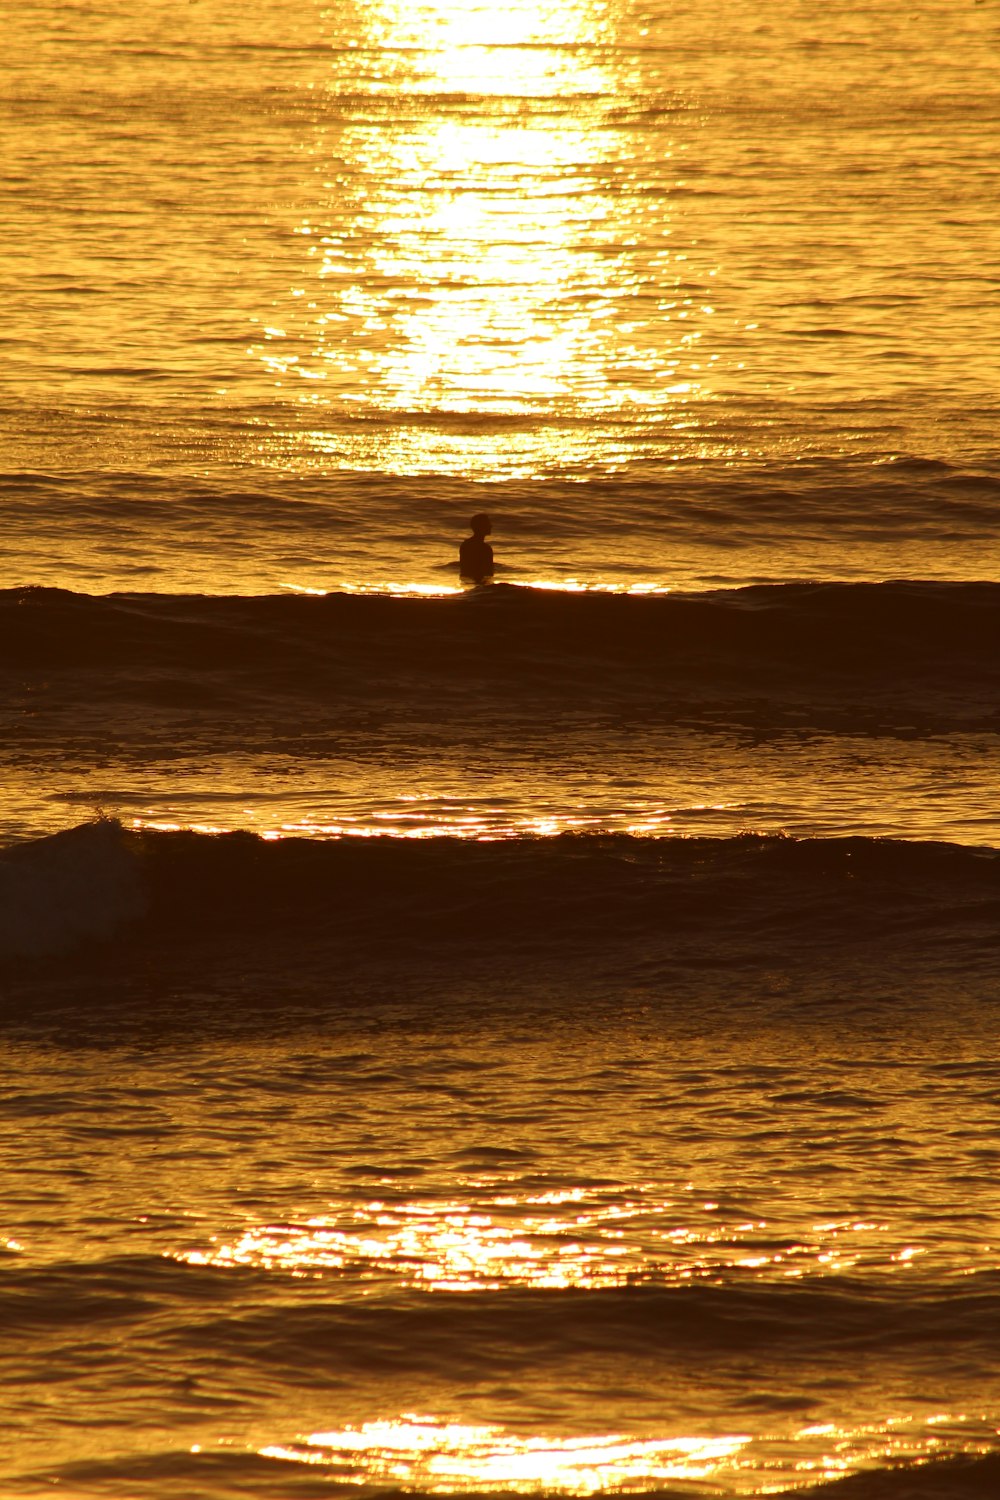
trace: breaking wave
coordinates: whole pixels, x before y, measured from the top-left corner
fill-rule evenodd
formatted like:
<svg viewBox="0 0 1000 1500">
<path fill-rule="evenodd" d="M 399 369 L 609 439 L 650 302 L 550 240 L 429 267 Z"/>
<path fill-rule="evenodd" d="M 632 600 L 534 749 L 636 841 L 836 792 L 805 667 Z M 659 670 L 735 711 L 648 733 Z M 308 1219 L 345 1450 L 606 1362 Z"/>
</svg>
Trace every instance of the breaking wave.
<svg viewBox="0 0 1000 1500">
<path fill-rule="evenodd" d="M 169 935 L 174 942 L 231 932 L 255 940 L 294 928 L 355 955 L 393 949 L 411 959 L 423 949 L 477 952 L 491 931 L 507 953 L 596 954 L 626 946 L 634 965 L 659 953 L 703 950 L 700 962 L 720 964 L 742 952 L 746 961 L 781 946 L 913 942 L 975 965 L 996 954 L 1000 895 L 1000 857 L 991 849 L 855 837 L 803 840 L 751 834 L 725 839 L 570 834 L 502 840 L 358 838 L 269 840 L 244 831 L 224 834 L 128 830 L 110 819 L 10 848 L 0 862 L 0 937 L 6 957 L 59 953 L 84 940 L 103 941 L 122 931 Z"/>
</svg>

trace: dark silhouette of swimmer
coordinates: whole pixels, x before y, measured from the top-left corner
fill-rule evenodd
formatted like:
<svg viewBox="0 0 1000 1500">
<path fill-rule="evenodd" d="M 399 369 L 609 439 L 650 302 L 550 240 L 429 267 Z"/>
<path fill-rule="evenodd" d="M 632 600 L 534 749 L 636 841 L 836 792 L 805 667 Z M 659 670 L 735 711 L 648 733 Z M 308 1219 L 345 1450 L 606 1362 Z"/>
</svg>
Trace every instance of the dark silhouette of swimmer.
<svg viewBox="0 0 1000 1500">
<path fill-rule="evenodd" d="M 492 529 L 490 517 L 483 513 L 472 516 L 470 523 L 472 534 L 461 543 L 459 554 L 459 569 L 462 580 L 476 584 L 482 584 L 492 579 L 494 571 L 493 549 L 485 539 L 491 533 Z"/>
</svg>

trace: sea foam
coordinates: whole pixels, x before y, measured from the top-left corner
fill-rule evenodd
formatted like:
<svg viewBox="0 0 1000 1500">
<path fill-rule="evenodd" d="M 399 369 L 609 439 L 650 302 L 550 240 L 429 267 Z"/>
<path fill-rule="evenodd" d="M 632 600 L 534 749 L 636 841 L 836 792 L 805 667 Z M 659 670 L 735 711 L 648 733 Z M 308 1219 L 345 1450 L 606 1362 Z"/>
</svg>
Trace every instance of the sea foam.
<svg viewBox="0 0 1000 1500">
<path fill-rule="evenodd" d="M 145 905 L 135 854 L 126 843 L 119 823 L 104 819 L 8 851 L 0 861 L 0 957 L 30 957 L 62 953 L 89 939 L 108 939 L 125 923 L 141 915 Z"/>
</svg>

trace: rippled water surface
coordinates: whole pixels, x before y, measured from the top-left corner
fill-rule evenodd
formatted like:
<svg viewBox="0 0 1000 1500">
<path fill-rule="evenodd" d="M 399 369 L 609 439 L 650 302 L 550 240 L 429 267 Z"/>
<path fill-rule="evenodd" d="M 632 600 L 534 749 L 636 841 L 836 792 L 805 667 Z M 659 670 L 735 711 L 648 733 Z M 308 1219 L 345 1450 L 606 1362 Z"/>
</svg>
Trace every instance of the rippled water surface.
<svg viewBox="0 0 1000 1500">
<path fill-rule="evenodd" d="M 839 1029 L 788 994 L 783 1015 L 691 1014 L 627 1006 L 610 1037 L 602 1006 L 585 1019 L 550 1009 L 542 1037 L 531 1006 L 507 1026 L 492 1012 L 486 1037 L 471 1016 L 387 1011 L 294 1039 L 55 1052 L 19 1045 L 10 1056 L 24 1082 L 7 1103 L 4 1151 L 8 1175 L 8 1334 L 30 1329 L 31 1343 L 10 1345 L 13 1419 L 24 1434 L 21 1463 L 91 1494 L 126 1478 L 140 1450 L 151 1455 L 149 1479 L 165 1493 L 210 1493 L 211 1457 L 220 1482 L 295 1494 L 298 1475 L 423 1489 L 583 1490 L 703 1479 L 733 1494 L 828 1477 L 876 1460 L 989 1447 L 1000 1410 L 982 1298 L 998 1272 L 996 1201 L 988 1139 L 995 1126 L 996 1067 L 976 1062 L 964 1027 L 921 1024 L 911 1011 L 906 1039 L 864 1020 Z"/>
<path fill-rule="evenodd" d="M 42 5 L 14 22 L 4 264 L 13 300 L 5 330 L 13 398 L 35 417 L 10 438 L 8 452 L 51 465 L 239 464 L 309 473 L 336 470 L 489 478 L 614 471 L 636 462 L 906 451 L 942 458 L 993 451 L 992 333 L 984 311 L 996 294 L 995 13 L 990 6 L 792 5 L 778 21 L 751 4 L 639 6 L 632 0 L 519 0 L 497 12 L 472 0 L 301 7 L 214 2 L 195 7 Z"/>
<path fill-rule="evenodd" d="M 858 1476 L 857 1500 L 981 1500 L 998 1492 L 997 887 L 998 812 L 997 10 L 992 3 L 519 0 L 242 1 L 42 0 L 4 15 L 0 611 L 0 1117 L 4 1493 L 196 1500 L 399 1493 L 765 1495 Z M 455 557 L 470 515 L 491 514 L 499 586 L 462 592 Z"/>
</svg>

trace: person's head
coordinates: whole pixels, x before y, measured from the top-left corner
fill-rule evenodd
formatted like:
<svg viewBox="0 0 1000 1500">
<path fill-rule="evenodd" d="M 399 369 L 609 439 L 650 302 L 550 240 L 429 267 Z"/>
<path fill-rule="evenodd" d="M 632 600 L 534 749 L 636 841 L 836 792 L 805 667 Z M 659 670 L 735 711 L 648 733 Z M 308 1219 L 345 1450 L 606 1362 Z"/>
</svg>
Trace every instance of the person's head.
<svg viewBox="0 0 1000 1500">
<path fill-rule="evenodd" d="M 470 525 L 471 530 L 474 536 L 481 538 L 491 534 L 492 528 L 490 517 L 484 513 L 478 513 L 471 518 Z"/>
</svg>

